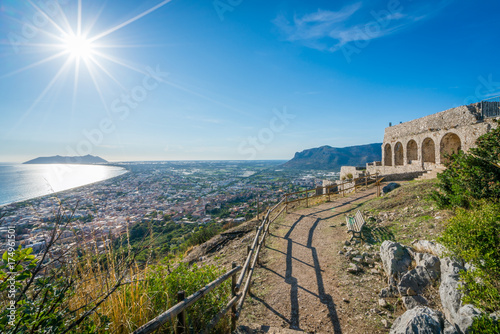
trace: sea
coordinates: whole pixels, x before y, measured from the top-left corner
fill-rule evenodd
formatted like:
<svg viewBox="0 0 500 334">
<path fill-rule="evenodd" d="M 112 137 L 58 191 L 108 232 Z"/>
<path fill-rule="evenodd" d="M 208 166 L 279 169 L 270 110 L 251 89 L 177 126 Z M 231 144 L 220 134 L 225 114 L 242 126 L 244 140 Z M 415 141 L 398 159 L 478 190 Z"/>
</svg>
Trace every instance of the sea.
<svg viewBox="0 0 500 334">
<path fill-rule="evenodd" d="M 12 203 L 31 199 L 105 180 L 127 173 L 126 169 L 114 166 L 90 165 L 50 164 L 40 164 L 38 165 L 24 164 L 0 163 L 0 206 Z"/>
</svg>

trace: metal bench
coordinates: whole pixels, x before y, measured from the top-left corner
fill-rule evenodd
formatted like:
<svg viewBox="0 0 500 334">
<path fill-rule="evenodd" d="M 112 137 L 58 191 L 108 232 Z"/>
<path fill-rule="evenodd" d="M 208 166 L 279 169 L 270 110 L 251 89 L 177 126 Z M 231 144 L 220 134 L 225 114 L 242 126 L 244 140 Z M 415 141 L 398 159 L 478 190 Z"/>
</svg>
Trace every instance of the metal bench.
<svg viewBox="0 0 500 334">
<path fill-rule="evenodd" d="M 363 239 L 361 233 L 362 229 L 365 224 L 365 221 L 360 211 L 358 210 L 353 218 L 353 216 L 346 215 L 346 223 L 348 228 L 348 232 L 352 232 L 352 236 L 350 240 L 351 242 L 354 238 L 358 238 Z"/>
</svg>

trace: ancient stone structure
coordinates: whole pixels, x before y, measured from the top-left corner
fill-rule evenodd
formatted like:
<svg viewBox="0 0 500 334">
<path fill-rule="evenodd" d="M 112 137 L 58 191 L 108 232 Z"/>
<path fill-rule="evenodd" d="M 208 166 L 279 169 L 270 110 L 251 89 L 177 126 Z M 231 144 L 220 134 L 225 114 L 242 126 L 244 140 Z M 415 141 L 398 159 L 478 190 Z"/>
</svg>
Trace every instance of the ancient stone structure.
<svg viewBox="0 0 500 334">
<path fill-rule="evenodd" d="M 379 173 L 385 175 L 425 172 L 437 168 L 441 168 L 446 159 L 446 155 L 461 150 L 466 151 L 475 145 L 476 139 L 487 132 L 495 125 L 492 119 L 500 117 L 500 112 L 485 115 L 483 111 L 484 106 L 491 107 L 491 103 L 499 102 L 482 102 L 466 106 L 462 106 L 386 128 L 382 148 L 382 162 L 367 163 L 367 172 L 371 174 Z"/>
</svg>

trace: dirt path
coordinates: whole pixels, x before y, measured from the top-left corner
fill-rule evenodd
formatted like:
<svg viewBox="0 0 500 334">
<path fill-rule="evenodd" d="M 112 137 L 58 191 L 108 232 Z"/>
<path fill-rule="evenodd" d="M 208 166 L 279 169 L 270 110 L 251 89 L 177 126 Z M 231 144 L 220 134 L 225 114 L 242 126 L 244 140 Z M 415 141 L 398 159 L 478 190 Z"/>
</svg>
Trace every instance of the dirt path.
<svg viewBox="0 0 500 334">
<path fill-rule="evenodd" d="M 261 264 L 256 273 L 251 298 L 246 301 L 240 324 L 269 333 L 269 327 L 287 328 L 317 333 L 382 333 L 387 331 L 381 323 L 381 316 L 372 309 L 377 306 L 377 293 L 383 285 L 382 276 L 369 274 L 355 275 L 347 273 L 345 269 L 348 263 L 344 256 L 337 254 L 343 248 L 343 242 L 349 238 L 345 226 L 341 226 L 345 213 L 354 211 L 357 206 L 375 196 L 375 189 L 369 189 L 356 194 L 310 208 L 305 208 L 289 213 L 285 219 L 271 227 L 271 233 L 261 259 Z"/>
</svg>

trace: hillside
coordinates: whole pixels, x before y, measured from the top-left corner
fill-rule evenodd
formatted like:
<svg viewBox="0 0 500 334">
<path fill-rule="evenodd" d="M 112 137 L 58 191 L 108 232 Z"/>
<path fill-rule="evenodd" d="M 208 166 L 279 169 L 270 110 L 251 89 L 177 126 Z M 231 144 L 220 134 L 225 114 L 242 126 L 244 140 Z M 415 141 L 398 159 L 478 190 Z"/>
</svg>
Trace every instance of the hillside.
<svg viewBox="0 0 500 334">
<path fill-rule="evenodd" d="M 317 148 L 308 149 L 301 152 L 297 152 L 292 160 L 289 161 L 282 165 L 283 168 L 294 169 L 305 169 L 332 170 L 339 171 L 341 166 L 345 165 L 352 166 L 364 166 L 367 162 L 380 161 L 381 159 L 381 143 L 374 143 L 372 144 L 340 148 L 336 148 L 329 146 L 324 146 Z"/>
<path fill-rule="evenodd" d="M 44 157 L 40 157 L 27 161 L 22 164 L 98 164 L 109 163 L 100 157 L 96 156 L 89 155 L 83 156 L 62 156 L 56 155 L 58 156 Z"/>
<path fill-rule="evenodd" d="M 382 263 L 377 256 L 380 246 L 384 240 L 394 240 L 409 245 L 412 240 L 419 239 L 432 240 L 442 233 L 445 221 L 453 214 L 449 211 L 436 209 L 427 199 L 428 195 L 435 187 L 435 180 L 430 181 L 408 182 L 384 197 L 376 198 L 376 189 L 372 187 L 358 193 L 324 203 L 320 200 L 309 208 L 297 207 L 271 227 L 271 235 L 261 256 L 260 265 L 256 271 L 250 297 L 246 302 L 239 323 L 239 333 L 292 333 L 291 329 L 312 333 L 388 333 L 391 325 L 405 310 L 402 300 L 397 298 L 387 298 L 387 305 L 379 305 L 379 293 L 387 284 Z M 242 234 L 222 245 L 220 237 L 194 248 L 184 261 L 207 265 L 215 265 L 230 268 L 231 262 L 244 263 L 246 246 L 252 242 L 255 233 Z M 366 242 L 345 246 L 349 238 L 345 224 L 345 215 L 355 208 L 361 210 L 369 222 L 365 229 Z M 355 254 L 360 254 L 374 260 L 359 265 L 362 269 L 354 275 L 347 270 Z M 431 307 L 439 309 L 441 304 L 436 287 L 432 287 L 423 294 Z"/>
</svg>

